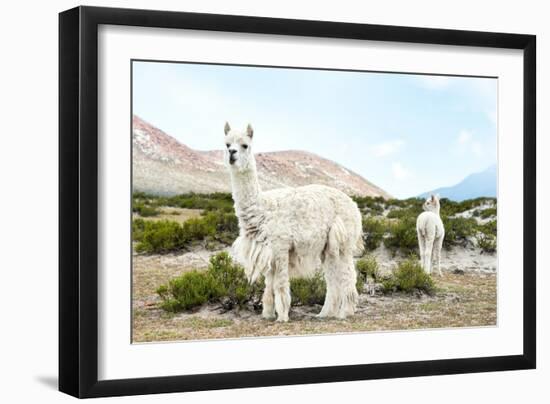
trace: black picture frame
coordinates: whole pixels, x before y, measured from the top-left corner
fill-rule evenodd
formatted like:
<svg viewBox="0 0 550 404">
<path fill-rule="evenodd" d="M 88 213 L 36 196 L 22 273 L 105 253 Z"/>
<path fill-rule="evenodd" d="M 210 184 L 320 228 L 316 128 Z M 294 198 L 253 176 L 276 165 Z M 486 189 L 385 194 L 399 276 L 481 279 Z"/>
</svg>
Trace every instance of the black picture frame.
<svg viewBox="0 0 550 404">
<path fill-rule="evenodd" d="M 525 369 L 534 369 L 536 365 L 536 80 L 536 37 L 532 35 L 481 32 L 270 18 L 111 8 L 77 7 L 59 14 L 59 291 L 59 390 L 76 397 L 97 397 L 314 383 Z M 325 367 L 303 368 L 213 374 L 204 374 L 98 381 L 98 65 L 98 28 L 99 24 L 168 28 L 350 39 L 516 49 L 523 50 L 524 69 L 523 108 L 523 140 L 524 144 L 523 169 L 523 221 L 523 351 L 522 355 Z"/>
</svg>

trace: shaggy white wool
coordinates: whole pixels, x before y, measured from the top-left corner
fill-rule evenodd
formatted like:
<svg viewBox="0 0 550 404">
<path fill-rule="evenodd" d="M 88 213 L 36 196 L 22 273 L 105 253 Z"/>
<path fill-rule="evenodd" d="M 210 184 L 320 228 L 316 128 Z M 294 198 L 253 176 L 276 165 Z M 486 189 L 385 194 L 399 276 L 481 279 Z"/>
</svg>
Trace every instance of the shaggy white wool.
<svg viewBox="0 0 550 404">
<path fill-rule="evenodd" d="M 442 275 L 440 263 L 441 250 L 445 234 L 444 226 L 440 216 L 440 202 L 438 196 L 432 195 L 427 199 L 423 205 L 424 212 L 419 215 L 417 219 L 416 225 L 421 261 L 423 269 L 430 275 L 432 266 L 432 259 L 435 259 L 439 275 Z"/>
<path fill-rule="evenodd" d="M 249 126 L 245 132 L 233 131 L 226 123 L 224 160 L 230 172 L 236 214 L 239 220 L 240 234 L 233 246 L 233 255 L 244 267 L 250 281 L 255 282 L 260 275 L 264 275 L 266 286 L 263 297 L 263 317 L 270 318 L 277 316 L 277 321 L 287 321 L 290 307 L 290 278 L 310 276 L 317 270 L 323 271 L 327 284 L 327 295 L 320 316 L 333 316 L 343 318 L 354 313 L 357 300 L 356 273 L 353 261 L 353 255 L 362 251 L 362 226 L 361 215 L 355 202 L 341 191 L 323 185 L 311 185 L 295 188 L 281 188 L 261 193 L 257 177 L 256 163 L 252 151 L 253 129 Z"/>
</svg>

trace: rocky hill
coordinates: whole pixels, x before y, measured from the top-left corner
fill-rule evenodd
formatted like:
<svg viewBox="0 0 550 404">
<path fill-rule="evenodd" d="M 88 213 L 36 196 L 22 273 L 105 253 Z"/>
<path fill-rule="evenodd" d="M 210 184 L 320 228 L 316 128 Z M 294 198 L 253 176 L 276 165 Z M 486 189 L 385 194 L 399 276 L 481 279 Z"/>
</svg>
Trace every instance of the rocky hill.
<svg viewBox="0 0 550 404">
<path fill-rule="evenodd" d="M 134 115 L 133 120 L 133 191 L 142 191 L 155 194 L 168 195 L 191 192 L 201 193 L 222 192 L 231 192 L 229 176 L 223 164 L 222 150 L 206 151 L 196 151 L 182 144 L 172 137 Z M 335 187 L 350 195 L 391 197 L 386 192 L 357 174 L 334 162 L 308 152 L 291 150 L 256 154 L 256 158 L 261 188 L 266 190 L 288 186 L 298 186 L 310 184 L 322 184 Z"/>
</svg>

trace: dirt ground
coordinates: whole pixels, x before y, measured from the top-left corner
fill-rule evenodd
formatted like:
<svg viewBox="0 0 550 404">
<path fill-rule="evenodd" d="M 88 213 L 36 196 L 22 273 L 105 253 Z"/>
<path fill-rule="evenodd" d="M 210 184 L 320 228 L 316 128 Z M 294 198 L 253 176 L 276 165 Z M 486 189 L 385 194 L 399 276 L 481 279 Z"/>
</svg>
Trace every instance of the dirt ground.
<svg viewBox="0 0 550 404">
<path fill-rule="evenodd" d="M 195 209 L 189 209 L 173 207 L 163 207 L 160 214 L 156 216 L 148 217 L 143 217 L 137 214 L 138 213 L 133 213 L 133 219 L 140 218 L 147 221 L 151 221 L 168 220 L 175 221 L 181 224 L 189 219 L 193 218 L 200 217 L 201 213 L 201 210 Z"/>
<path fill-rule="evenodd" d="M 155 256 L 134 255 L 133 282 L 133 342 L 138 343 L 142 342 L 293 335 L 436 328 L 496 326 L 497 304 L 497 272 L 487 271 L 456 271 L 452 265 L 444 270 L 443 276 L 433 275 L 437 290 L 433 296 L 422 294 L 410 295 L 400 294 L 386 295 L 365 293 L 360 295 L 360 300 L 356 314 L 346 320 L 330 319 L 318 319 L 314 316 L 320 311 L 321 306 L 292 307 L 288 324 L 264 320 L 259 313 L 250 308 L 225 312 L 219 305 L 209 304 L 193 312 L 177 313 L 168 313 L 157 307 L 160 300 L 155 292 L 158 287 L 177 275 L 194 268 L 207 266 L 209 252 L 199 250 L 178 255 L 174 254 Z"/>
</svg>

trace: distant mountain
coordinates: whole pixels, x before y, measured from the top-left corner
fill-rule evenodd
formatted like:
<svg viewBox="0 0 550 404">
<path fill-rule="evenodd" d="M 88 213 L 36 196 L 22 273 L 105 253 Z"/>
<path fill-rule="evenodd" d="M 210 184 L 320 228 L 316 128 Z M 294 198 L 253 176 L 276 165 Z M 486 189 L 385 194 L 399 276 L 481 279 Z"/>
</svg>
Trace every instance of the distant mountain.
<svg viewBox="0 0 550 404">
<path fill-rule="evenodd" d="M 432 191 L 423 193 L 418 197 L 426 197 L 432 194 L 438 194 L 443 197 L 453 200 L 458 201 L 480 197 L 496 197 L 497 185 L 497 169 L 496 165 L 492 165 L 484 171 L 467 176 L 464 180 L 453 186 L 439 188 Z"/>
<path fill-rule="evenodd" d="M 229 175 L 223 163 L 221 150 L 199 151 L 192 149 L 134 115 L 133 120 L 133 191 L 141 191 L 155 194 L 168 195 L 191 192 L 201 193 L 222 192 L 231 192 Z M 298 186 L 310 184 L 322 184 L 335 187 L 350 195 L 365 196 L 381 196 L 389 199 L 389 194 L 357 174 L 336 163 L 306 151 L 280 151 L 256 154 L 256 158 L 261 188 L 266 190 L 288 186 Z"/>
</svg>

